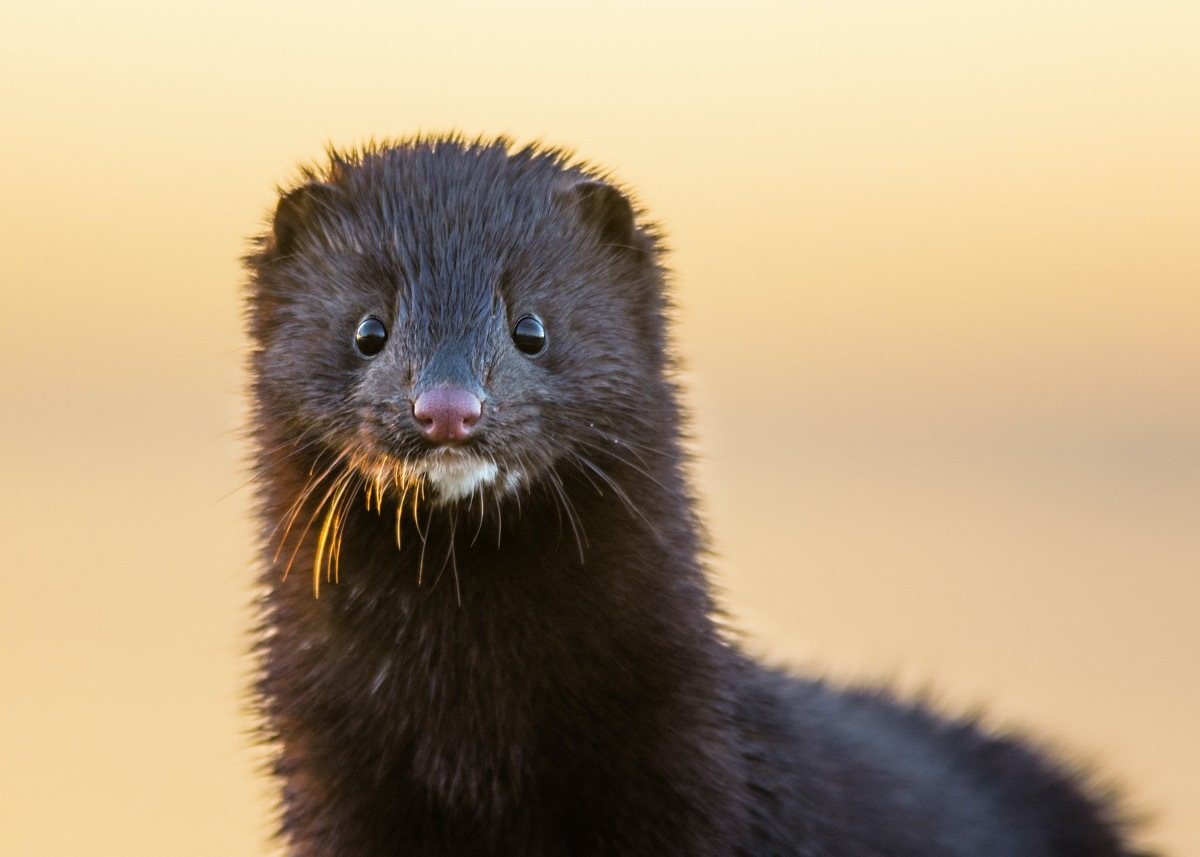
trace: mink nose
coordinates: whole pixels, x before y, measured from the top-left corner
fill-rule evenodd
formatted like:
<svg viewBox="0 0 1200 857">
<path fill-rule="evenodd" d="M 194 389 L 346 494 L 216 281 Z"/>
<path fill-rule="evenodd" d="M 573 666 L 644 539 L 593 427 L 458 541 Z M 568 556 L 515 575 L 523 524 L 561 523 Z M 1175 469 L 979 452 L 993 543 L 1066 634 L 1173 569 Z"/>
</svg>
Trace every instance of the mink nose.
<svg viewBox="0 0 1200 857">
<path fill-rule="evenodd" d="M 465 388 L 441 386 L 429 389 L 419 395 L 413 405 L 413 413 L 426 437 L 436 443 L 453 443 L 463 441 L 470 436 L 481 415 L 482 403 L 478 396 Z"/>
</svg>

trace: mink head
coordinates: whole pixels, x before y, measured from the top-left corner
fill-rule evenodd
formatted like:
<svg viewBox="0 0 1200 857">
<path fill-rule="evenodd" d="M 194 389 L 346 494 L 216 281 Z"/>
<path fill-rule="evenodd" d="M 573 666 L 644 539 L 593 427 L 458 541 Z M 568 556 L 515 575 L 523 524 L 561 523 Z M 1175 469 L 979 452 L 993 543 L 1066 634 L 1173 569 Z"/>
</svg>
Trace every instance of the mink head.
<svg viewBox="0 0 1200 857">
<path fill-rule="evenodd" d="M 557 152 L 530 148 L 511 153 L 505 141 L 471 144 L 456 140 L 424 140 L 331 154 L 327 165 L 305 171 L 301 183 L 281 195 L 270 230 L 247 261 L 251 271 L 249 314 L 257 430 L 263 448 L 308 450 L 307 467 L 322 459 L 359 476 L 368 496 L 414 491 L 441 504 L 516 496 L 568 467 L 582 469 L 606 454 L 636 456 L 649 445 L 673 446 L 677 423 L 665 352 L 665 302 L 658 247 L 652 230 L 639 224 L 628 198 L 600 176 Z"/>
</svg>

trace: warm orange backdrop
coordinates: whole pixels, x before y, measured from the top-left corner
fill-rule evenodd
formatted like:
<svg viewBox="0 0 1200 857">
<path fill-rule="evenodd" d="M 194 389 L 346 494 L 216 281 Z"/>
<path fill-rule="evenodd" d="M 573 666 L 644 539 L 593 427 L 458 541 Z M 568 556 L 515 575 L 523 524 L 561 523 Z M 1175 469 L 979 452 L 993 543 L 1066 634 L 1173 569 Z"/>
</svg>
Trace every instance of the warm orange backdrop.
<svg viewBox="0 0 1200 857">
<path fill-rule="evenodd" d="M 252 542 L 237 429 L 242 420 L 238 257 L 297 161 L 319 156 L 322 145 L 451 128 L 562 143 L 617 171 L 670 232 L 700 462 L 698 475 L 726 604 L 755 649 L 843 679 L 886 678 L 910 690 L 930 686 L 955 710 L 985 705 L 999 723 L 1023 725 L 1103 767 L 1153 816 L 1149 837 L 1175 855 L 1200 856 L 1200 191 L 1200 5 L 1182 0 L 1137 2 L 483 3 L 81 3 L 7 4 L 0 29 L 0 491 L 4 579 L 0 616 L 0 851 L 7 855 L 265 855 L 271 790 L 258 778 L 240 707 L 246 682 Z"/>
</svg>

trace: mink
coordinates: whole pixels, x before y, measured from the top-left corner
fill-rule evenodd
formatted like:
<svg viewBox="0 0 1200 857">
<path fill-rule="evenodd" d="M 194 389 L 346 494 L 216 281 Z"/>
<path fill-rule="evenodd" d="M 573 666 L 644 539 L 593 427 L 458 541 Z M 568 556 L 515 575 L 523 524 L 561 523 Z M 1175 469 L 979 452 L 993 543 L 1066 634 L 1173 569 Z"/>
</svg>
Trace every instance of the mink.
<svg viewBox="0 0 1200 857">
<path fill-rule="evenodd" d="M 416 138 L 330 153 L 281 194 L 269 228 L 247 256 L 252 440 L 262 565 L 256 702 L 280 787 L 279 835 L 290 855 L 656 855 L 782 855 L 880 857 L 1103 857 L 1132 854 L 1119 811 L 1072 770 L 1019 738 L 1004 737 L 880 690 L 845 690 L 759 664 L 726 633 L 707 580 L 705 540 L 687 472 L 662 235 L 614 179 L 562 150 L 453 136 Z"/>
</svg>

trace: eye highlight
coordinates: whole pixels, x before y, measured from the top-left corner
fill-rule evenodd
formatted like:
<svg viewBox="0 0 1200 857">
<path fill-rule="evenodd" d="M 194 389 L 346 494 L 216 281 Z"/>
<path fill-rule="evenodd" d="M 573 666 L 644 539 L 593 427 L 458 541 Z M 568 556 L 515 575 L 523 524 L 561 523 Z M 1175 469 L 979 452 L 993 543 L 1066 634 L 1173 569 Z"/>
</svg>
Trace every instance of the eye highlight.
<svg viewBox="0 0 1200 857">
<path fill-rule="evenodd" d="M 532 315 L 526 315 L 519 319 L 513 329 L 512 336 L 515 345 L 522 353 L 535 358 L 546 350 L 547 338 L 545 328 L 541 320 Z"/>
<path fill-rule="evenodd" d="M 379 318 L 374 316 L 368 316 L 359 323 L 355 335 L 354 345 L 359 354 L 366 358 L 374 357 L 381 351 L 386 343 L 388 335 L 387 328 Z"/>
</svg>

